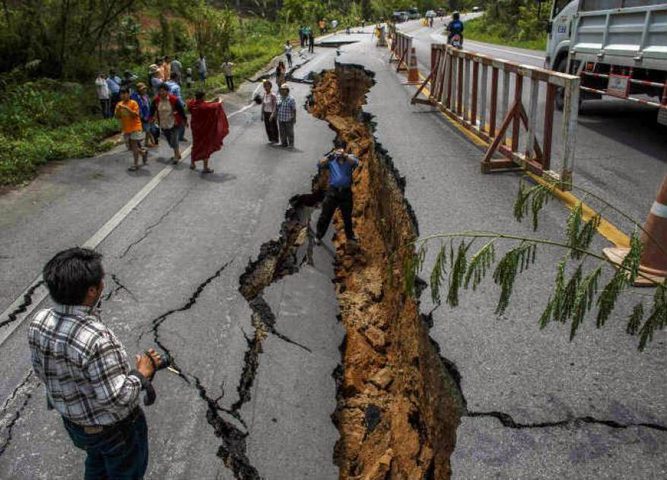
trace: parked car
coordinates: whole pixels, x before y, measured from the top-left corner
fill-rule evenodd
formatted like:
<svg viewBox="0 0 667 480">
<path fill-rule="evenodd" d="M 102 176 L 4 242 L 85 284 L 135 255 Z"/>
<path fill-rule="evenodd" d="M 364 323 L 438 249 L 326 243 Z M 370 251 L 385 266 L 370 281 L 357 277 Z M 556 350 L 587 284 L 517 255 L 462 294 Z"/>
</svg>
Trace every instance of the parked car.
<svg viewBox="0 0 667 480">
<path fill-rule="evenodd" d="M 393 18 L 394 22 L 399 23 L 407 21 L 409 17 L 408 13 L 403 11 L 394 11 L 392 15 L 392 20 Z"/>
<path fill-rule="evenodd" d="M 425 18 L 430 18 L 435 17 L 437 16 L 435 11 L 433 10 L 428 10 L 425 14 Z"/>
<path fill-rule="evenodd" d="M 418 9 L 419 8 L 413 7 L 408 10 L 409 19 L 417 19 L 421 18 L 421 15 Z"/>
</svg>

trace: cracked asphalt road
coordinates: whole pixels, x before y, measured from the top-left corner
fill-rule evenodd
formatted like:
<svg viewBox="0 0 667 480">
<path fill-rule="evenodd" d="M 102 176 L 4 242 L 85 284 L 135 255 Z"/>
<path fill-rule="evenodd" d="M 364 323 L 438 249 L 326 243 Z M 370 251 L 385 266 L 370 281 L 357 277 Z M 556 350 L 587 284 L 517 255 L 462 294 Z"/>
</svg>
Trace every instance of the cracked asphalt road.
<svg viewBox="0 0 667 480">
<path fill-rule="evenodd" d="M 257 106 L 234 116 L 224 149 L 213 157 L 214 175 L 203 176 L 187 169 L 187 160 L 166 177 L 150 194 L 98 247 L 105 257 L 107 288 L 103 303 L 103 317 L 132 354 L 158 342 L 173 355 L 182 376 L 162 371 L 155 380 L 159 400 L 147 410 L 151 451 L 148 478 L 182 479 L 187 478 L 235 479 L 234 469 L 225 467 L 223 447 L 234 451 L 227 463 L 244 462 L 246 438 L 251 425 L 262 435 L 253 439 L 253 460 L 259 461 L 270 443 L 280 445 L 286 440 L 272 432 L 272 428 L 287 428 L 291 436 L 302 433 L 291 426 L 297 413 L 291 407 L 260 421 L 248 410 L 241 415 L 232 413 L 232 405 L 239 400 L 237 386 L 243 369 L 248 335 L 252 335 L 251 309 L 239 291 L 239 279 L 251 258 L 256 258 L 263 243 L 278 237 L 292 195 L 310 192 L 317 159 L 330 148 L 334 135 L 325 123 L 311 118 L 303 108 L 310 87 L 294 84 L 293 93 L 299 105 L 296 150 L 285 150 L 268 145 Z M 0 198 L 0 242 L 3 246 L 0 299 L 3 310 L 37 276 L 44 262 L 58 250 L 84 242 L 167 163 L 166 153 L 152 154 L 148 167 L 137 176 L 126 173 L 127 153 L 121 147 L 98 158 L 68 161 L 54 166 L 28 187 Z M 25 479 L 50 478 L 80 478 L 84 455 L 72 446 L 56 414 L 47 412 L 43 387 L 32 377 L 26 379 L 29 363 L 24 322 L 0 348 L 0 401 L 4 402 L 0 415 L 0 478 Z M 313 472 L 332 449 L 335 435 L 329 434 L 322 445 L 317 434 L 327 429 L 336 433 L 327 410 L 314 410 L 310 418 L 313 430 L 301 439 L 320 451 L 320 457 L 310 460 L 292 450 L 292 461 Z M 312 353 L 290 344 L 288 349 L 301 351 L 300 363 L 293 364 L 276 352 L 270 358 L 284 362 L 284 371 L 300 371 L 302 360 L 335 352 L 340 340 L 331 336 L 329 345 L 310 346 Z M 310 387 L 326 392 L 336 391 L 330 363 L 323 364 L 331 371 L 320 371 Z M 336 310 L 329 308 L 335 294 L 331 288 L 319 314 L 322 322 L 336 326 Z M 232 97 L 226 105 L 228 114 L 237 110 L 255 87 L 250 85 L 243 98 Z M 238 471 L 236 478 L 272 478 L 266 462 L 256 477 Z M 283 402 L 275 390 L 269 402 Z"/>
<path fill-rule="evenodd" d="M 155 321 L 159 319 L 159 340 L 173 354 L 183 377 L 164 372 L 157 379 L 158 402 L 147 410 L 152 451 L 148 478 L 236 478 L 217 454 L 225 441 L 245 473 L 237 478 L 255 478 L 252 469 L 266 479 L 336 478 L 330 454 L 337 435 L 328 417 L 335 407 L 333 370 L 342 333 L 336 326 L 336 307 L 325 250 L 316 250 L 313 263 L 271 285 L 264 294 L 280 333 L 312 352 L 270 334 L 265 341 L 250 400 L 239 404 L 238 387 L 253 330 L 252 309 L 238 291 L 240 276 L 265 242 L 277 237 L 291 196 L 309 191 L 315 160 L 332 145 L 333 131 L 301 110 L 297 126 L 297 151 L 290 152 L 267 147 L 256 108 L 235 116 L 224 150 L 214 157 L 215 176 L 201 177 L 180 166 L 98 247 L 106 257 L 109 297 L 104 304 L 104 317 L 131 352 L 153 344 Z M 620 314 L 604 330 L 595 330 L 588 321 L 572 344 L 558 325 L 541 331 L 537 327 L 541 299 L 554 274 L 548 267 L 533 269 L 516 285 L 515 303 L 501 320 L 494 317 L 496 288 L 485 282 L 476 293 L 464 296 L 458 309 L 439 308 L 432 312 L 434 337 L 446 357 L 457 366 L 469 414 L 463 418 L 452 462 L 455 479 L 603 478 L 665 478 L 667 474 L 667 432 L 641 424 L 667 425 L 665 336 L 661 332 L 643 355 L 636 352 L 636 341 L 625 336 Z M 527 233 L 530 227 L 514 223 L 509 216 L 518 181 L 516 175 L 479 175 L 479 152 L 429 108 L 409 106 L 410 92 L 386 63 L 389 53 L 366 40 L 342 47 L 339 61 L 361 64 L 376 72 L 377 85 L 370 92 L 365 110 L 376 116 L 376 135 L 406 179 L 406 196 L 417 216 L 422 236 L 446 230 L 481 228 Z M 130 176 L 124 171 L 127 153 L 118 150 L 97 158 L 62 163 L 22 191 L 0 197 L 0 266 L 0 304 L 4 308 L 33 280 L 46 259 L 59 249 L 85 241 L 163 166 L 153 162 L 144 176 Z M 56 416 L 46 411 L 43 389 L 28 373 L 24 325 L 0 348 L 0 479 L 80 478 L 83 455 L 73 448 Z M 566 211 L 555 201 L 546 210 L 542 223 L 544 236 L 558 237 Z M 623 200 L 623 184 L 610 168 L 590 172 L 600 185 L 612 184 L 612 200 Z M 305 79 L 307 71 L 330 67 L 337 53 L 326 48 L 296 77 Z M 664 168 L 664 158 L 642 158 L 642 171 Z M 631 204 L 637 211 L 650 204 L 652 192 Z M 309 87 L 295 84 L 294 90 L 302 106 Z M 544 265 L 554 264 L 559 255 L 544 251 Z M 641 171 L 627 173 L 633 185 Z M 434 307 L 425 301 L 421 309 L 427 313 Z"/>
</svg>

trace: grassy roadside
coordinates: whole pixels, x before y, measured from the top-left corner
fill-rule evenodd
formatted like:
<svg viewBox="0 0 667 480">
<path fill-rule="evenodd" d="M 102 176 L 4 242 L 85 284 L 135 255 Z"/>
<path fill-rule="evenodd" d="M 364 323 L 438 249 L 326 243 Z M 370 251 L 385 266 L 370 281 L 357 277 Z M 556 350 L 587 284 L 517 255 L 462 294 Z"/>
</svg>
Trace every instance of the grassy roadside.
<svg viewBox="0 0 667 480">
<path fill-rule="evenodd" d="M 476 41 L 519 48 L 541 51 L 546 51 L 547 38 L 546 34 L 541 35 L 540 38 L 528 40 L 521 40 L 509 38 L 500 34 L 488 31 L 484 22 L 484 17 L 481 17 L 465 22 L 465 38 Z"/>
</svg>

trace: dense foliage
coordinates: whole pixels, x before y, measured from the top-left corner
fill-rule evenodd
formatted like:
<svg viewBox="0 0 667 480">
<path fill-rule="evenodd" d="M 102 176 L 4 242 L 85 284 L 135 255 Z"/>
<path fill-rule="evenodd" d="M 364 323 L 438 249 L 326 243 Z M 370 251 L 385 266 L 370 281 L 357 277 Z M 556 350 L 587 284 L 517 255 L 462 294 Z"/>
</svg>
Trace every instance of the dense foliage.
<svg viewBox="0 0 667 480">
<path fill-rule="evenodd" d="M 467 23 L 466 29 L 468 37 L 487 42 L 543 50 L 546 44 L 546 28 L 551 2 L 545 1 L 541 3 L 534 0 L 498 0 L 485 3 L 485 16 Z"/>
</svg>

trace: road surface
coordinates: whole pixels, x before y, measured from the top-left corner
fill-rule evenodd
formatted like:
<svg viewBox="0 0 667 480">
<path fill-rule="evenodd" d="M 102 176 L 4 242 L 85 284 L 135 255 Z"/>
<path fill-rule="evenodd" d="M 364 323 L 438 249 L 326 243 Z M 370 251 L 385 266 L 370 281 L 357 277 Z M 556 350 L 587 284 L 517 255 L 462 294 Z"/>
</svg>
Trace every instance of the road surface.
<svg viewBox="0 0 667 480">
<path fill-rule="evenodd" d="M 158 402 L 148 410 L 151 459 L 147 478 L 183 479 L 198 478 L 335 479 L 338 472 L 332 461 L 337 432 L 329 417 L 336 405 L 336 386 L 331 374 L 340 360 L 338 348 L 342 341 L 328 249 L 315 249 L 313 263 L 266 286 L 261 297 L 274 316 L 275 327 L 258 351 L 252 349 L 258 309 L 239 293 L 240 278 L 268 241 L 278 239 L 291 197 L 309 192 L 317 158 L 331 148 L 334 132 L 302 109 L 310 86 L 298 82 L 292 86 L 299 105 L 296 150 L 282 150 L 267 145 L 257 108 L 242 109 L 255 86 L 228 100 L 228 112 L 235 112 L 224 150 L 213 157 L 214 176 L 203 176 L 180 165 L 160 182 L 99 245 L 107 266 L 108 299 L 103 303 L 105 319 L 131 351 L 144 349 L 158 340 L 173 354 L 183 377 L 166 372 L 157 377 Z M 665 478 L 667 474 L 667 402 L 665 334 L 661 332 L 643 355 L 636 352 L 636 339 L 625 335 L 623 314 L 631 305 L 626 299 L 606 328 L 596 331 L 589 318 L 573 343 L 561 325 L 540 331 L 536 324 L 562 252 L 543 250 L 538 264 L 515 285 L 514 302 L 502 319 L 493 314 L 499 289 L 488 280 L 474 293 L 464 293 L 459 309 L 433 308 L 423 295 L 422 312 L 433 314 L 432 336 L 452 368 L 457 368 L 467 405 L 452 461 L 455 479 Z M 368 95 L 365 110 L 375 116 L 375 134 L 406 181 L 405 195 L 416 215 L 422 236 L 444 231 L 492 229 L 530 235 L 530 226 L 514 222 L 510 214 L 519 179 L 516 174 L 480 175 L 480 152 L 433 109 L 408 103 L 413 91 L 388 63 L 389 51 L 375 47 L 369 35 L 358 35 L 358 42 L 335 49 L 321 48 L 295 76 L 301 80 L 338 62 L 362 65 L 374 73 L 376 83 Z M 4 309 L 32 282 L 47 259 L 60 249 L 85 242 L 165 168 L 166 152 L 155 153 L 143 174 L 127 174 L 128 154 L 121 148 L 99 157 L 55 164 L 28 187 L 0 197 L 0 266 L 0 311 Z M 80 478 L 83 455 L 72 447 L 56 415 L 46 410 L 43 389 L 30 374 L 24 323 L 0 347 L 0 479 Z M 664 166 L 665 138 L 644 132 L 640 146 L 629 133 L 616 136 L 588 124 L 582 117 L 575 175 L 644 216 Z M 567 210 L 554 201 L 545 210 L 540 236 L 559 239 Z M 622 130 L 620 117 L 606 116 L 602 104 L 592 119 Z M 415 28 L 422 63 L 431 33 Z M 629 107 L 629 113 L 643 119 L 647 112 Z M 639 135 L 639 128 L 631 121 L 624 129 Z M 427 254 L 426 269 L 434 263 L 433 247 Z M 607 245 L 603 239 L 596 239 L 595 249 Z M 234 460 L 230 469 L 220 457 Z"/>
</svg>

